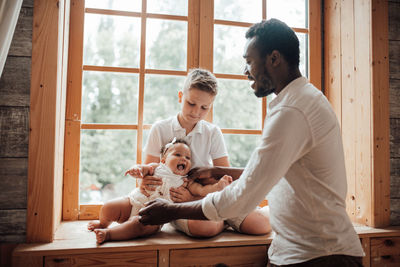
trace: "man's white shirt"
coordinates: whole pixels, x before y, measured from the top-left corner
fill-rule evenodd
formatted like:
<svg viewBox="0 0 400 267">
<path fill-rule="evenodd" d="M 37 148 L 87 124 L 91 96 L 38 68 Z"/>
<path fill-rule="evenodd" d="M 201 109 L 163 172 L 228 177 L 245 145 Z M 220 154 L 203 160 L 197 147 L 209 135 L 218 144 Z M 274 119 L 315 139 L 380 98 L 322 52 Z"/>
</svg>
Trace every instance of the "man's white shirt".
<svg viewBox="0 0 400 267">
<path fill-rule="evenodd" d="M 270 104 L 260 144 L 253 153 L 244 171 L 238 181 L 221 191 L 207 195 L 202 201 L 202 208 L 206 217 L 211 220 L 222 220 L 250 212 L 268 195 L 270 210 L 270 220 L 275 236 L 268 252 L 271 263 L 278 265 L 299 263 L 318 257 L 335 254 L 358 256 L 364 255 L 359 239 L 346 212 L 345 201 L 347 186 L 343 148 L 340 129 L 336 116 L 324 95 L 303 77 L 293 81 L 284 88 Z"/>
</svg>

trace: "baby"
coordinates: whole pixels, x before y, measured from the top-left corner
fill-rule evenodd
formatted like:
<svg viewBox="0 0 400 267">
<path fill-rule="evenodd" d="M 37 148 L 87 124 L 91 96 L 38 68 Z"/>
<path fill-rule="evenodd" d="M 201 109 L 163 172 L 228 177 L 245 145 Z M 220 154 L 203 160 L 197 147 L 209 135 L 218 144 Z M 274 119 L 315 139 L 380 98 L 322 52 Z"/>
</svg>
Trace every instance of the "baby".
<svg viewBox="0 0 400 267">
<path fill-rule="evenodd" d="M 138 220 L 138 213 L 145 203 L 158 198 L 162 198 L 171 201 L 169 190 L 173 187 L 186 186 L 193 196 L 203 197 L 211 192 L 220 191 L 232 182 L 232 177 L 226 176 L 220 179 L 217 183 L 209 185 L 204 185 L 185 178 L 191 167 L 191 152 L 187 143 L 183 139 L 175 139 L 164 146 L 161 152 L 161 162 L 144 165 L 138 165 L 126 171 L 125 175 L 129 174 L 134 177 L 141 178 L 149 174 L 162 178 L 163 184 L 157 187 L 155 191 L 147 192 L 151 195 L 148 197 L 142 194 L 139 188 L 135 189 L 126 197 L 106 202 L 100 211 L 99 221 L 93 221 L 88 223 L 88 229 L 95 232 L 97 241 L 100 244 L 106 241 L 113 240 L 126 240 L 138 237 L 154 234 L 160 230 L 161 226 L 144 226 Z M 121 224 L 111 228 L 106 228 L 113 222 L 117 222 Z"/>
</svg>

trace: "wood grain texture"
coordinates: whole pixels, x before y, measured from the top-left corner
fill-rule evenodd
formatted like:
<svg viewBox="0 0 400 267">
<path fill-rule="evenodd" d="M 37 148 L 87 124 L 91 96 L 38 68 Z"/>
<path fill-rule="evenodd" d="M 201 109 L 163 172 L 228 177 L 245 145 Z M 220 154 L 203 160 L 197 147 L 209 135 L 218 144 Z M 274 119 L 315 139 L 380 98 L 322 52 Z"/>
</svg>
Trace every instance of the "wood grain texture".
<svg viewBox="0 0 400 267">
<path fill-rule="evenodd" d="M 28 122 L 29 114 L 29 109 L 24 107 L 4 107 L 0 106 L 0 157 L 27 157 L 28 153 L 29 120 Z"/>
<path fill-rule="evenodd" d="M 157 266 L 157 251 L 155 250 L 153 251 L 143 251 L 123 253 L 103 253 L 93 254 L 75 255 L 71 255 L 67 257 L 63 256 L 53 256 L 45 257 L 45 266 L 48 267 L 75 266 L 135 266 L 139 267 L 143 266 Z"/>
<path fill-rule="evenodd" d="M 23 0 L 22 7 L 32 7 L 33 9 L 34 3 L 33 5 L 34 0 Z"/>
<path fill-rule="evenodd" d="M 392 159 L 395 158 L 400 158 L 400 119 L 396 119 L 392 118 L 390 120 L 390 156 Z"/>
<path fill-rule="evenodd" d="M 389 102 L 390 108 L 390 117 L 391 119 L 395 118 L 400 119 L 400 79 L 390 79 L 390 104 Z M 400 64 L 400 62 L 397 63 Z"/>
<path fill-rule="evenodd" d="M 371 238 L 371 266 L 386 266 L 384 267 L 399 266 L 400 264 L 400 237 L 393 237 L 389 238 Z"/>
<path fill-rule="evenodd" d="M 12 41 L 10 47 L 8 55 L 15 56 L 23 56 L 30 57 L 32 48 L 32 32 L 33 12 L 33 8 L 28 8 L 22 7 L 20 13 L 17 23 Z"/>
<path fill-rule="evenodd" d="M 390 201 L 391 210 L 390 219 L 391 225 L 400 225 L 400 199 L 393 199 L 393 197 Z"/>
<path fill-rule="evenodd" d="M 11 210 L 0 210 L 0 243 L 7 243 L 11 242 L 15 243 L 21 243 L 25 242 L 26 224 L 26 209 L 13 209 Z"/>
<path fill-rule="evenodd" d="M 390 1 L 388 2 L 389 8 L 389 40 L 399 40 L 400 42 L 400 29 L 399 24 L 400 26 L 400 1 L 394 2 L 395 1 Z"/>
<path fill-rule="evenodd" d="M 400 41 L 394 41 L 390 40 L 389 43 L 389 59 L 390 79 L 400 79 Z"/>
<path fill-rule="evenodd" d="M 27 174 L 28 158 L 0 158 L 0 181 L 1 185 L 0 190 L 0 209 L 26 209 L 27 202 Z"/>
<path fill-rule="evenodd" d="M 4 68 L 3 73 L 0 80 L 0 106 L 17 106 L 26 107 L 30 105 L 30 71 L 31 59 L 28 57 L 22 57 L 8 56 Z"/>
<path fill-rule="evenodd" d="M 12 244 L 0 244 L 0 266 L 4 267 L 8 267 L 12 266 L 12 252 L 18 244 L 14 244 L 16 243 Z"/>
<path fill-rule="evenodd" d="M 214 248 L 191 249 L 173 250 L 170 251 L 170 266 L 182 267 L 185 266 L 193 266 L 194 262 L 198 266 L 218 266 L 219 264 L 223 266 L 266 266 L 267 262 L 267 246 L 250 246 L 246 247 L 236 247 Z"/>
</svg>

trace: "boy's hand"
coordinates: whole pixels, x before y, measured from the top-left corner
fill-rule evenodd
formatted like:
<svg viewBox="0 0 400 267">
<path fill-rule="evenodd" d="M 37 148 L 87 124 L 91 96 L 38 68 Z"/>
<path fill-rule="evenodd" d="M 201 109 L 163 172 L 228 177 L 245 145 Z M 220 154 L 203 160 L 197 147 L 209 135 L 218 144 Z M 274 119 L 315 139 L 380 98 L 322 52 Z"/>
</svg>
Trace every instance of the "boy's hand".
<svg viewBox="0 0 400 267">
<path fill-rule="evenodd" d="M 187 188 L 182 185 L 182 186 L 176 188 L 172 187 L 170 189 L 170 196 L 172 201 L 176 203 L 187 202 L 196 200 Z"/>
<path fill-rule="evenodd" d="M 153 166 L 145 165 L 137 165 L 133 167 L 125 172 L 125 176 L 128 174 L 136 178 L 144 178 L 145 176 L 152 175 L 154 174 L 154 170 Z"/>
<path fill-rule="evenodd" d="M 148 197 L 151 195 L 146 191 L 155 191 L 156 187 L 162 185 L 162 179 L 158 177 L 147 175 L 149 176 L 144 176 L 141 183 L 139 188 L 140 188 L 141 193 Z"/>
</svg>

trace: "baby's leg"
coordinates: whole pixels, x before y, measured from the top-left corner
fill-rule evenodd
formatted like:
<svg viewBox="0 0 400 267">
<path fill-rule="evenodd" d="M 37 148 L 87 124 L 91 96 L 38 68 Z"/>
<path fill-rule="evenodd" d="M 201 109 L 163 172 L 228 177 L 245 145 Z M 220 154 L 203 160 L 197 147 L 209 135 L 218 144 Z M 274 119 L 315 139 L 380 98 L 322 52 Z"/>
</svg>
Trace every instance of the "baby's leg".
<svg viewBox="0 0 400 267">
<path fill-rule="evenodd" d="M 271 227 L 269 221 L 269 208 L 270 207 L 266 206 L 260 209 L 257 209 L 248 214 L 248 215 L 243 221 L 240 226 L 240 231 L 243 233 L 256 235 L 260 235 L 269 233 L 271 231 Z"/>
<path fill-rule="evenodd" d="M 101 209 L 100 212 L 98 221 L 92 221 L 88 223 L 88 230 L 92 231 L 95 229 L 103 228 L 107 228 L 113 221 L 120 223 L 127 221 L 129 219 L 132 207 L 130 203 L 129 198 L 119 198 L 105 203 Z"/>
<path fill-rule="evenodd" d="M 191 235 L 195 237 L 212 237 L 217 235 L 223 231 L 224 229 L 224 222 L 222 221 L 217 221 L 197 220 L 188 220 L 188 228 Z"/>
<path fill-rule="evenodd" d="M 97 229 L 95 230 L 97 242 L 100 244 L 106 241 L 113 240 L 127 240 L 139 237 L 147 236 L 158 232 L 161 226 L 155 225 L 157 226 L 151 225 L 144 225 L 139 222 L 139 216 L 135 216 L 126 221 L 121 224 L 111 228 L 105 229 Z"/>
</svg>

